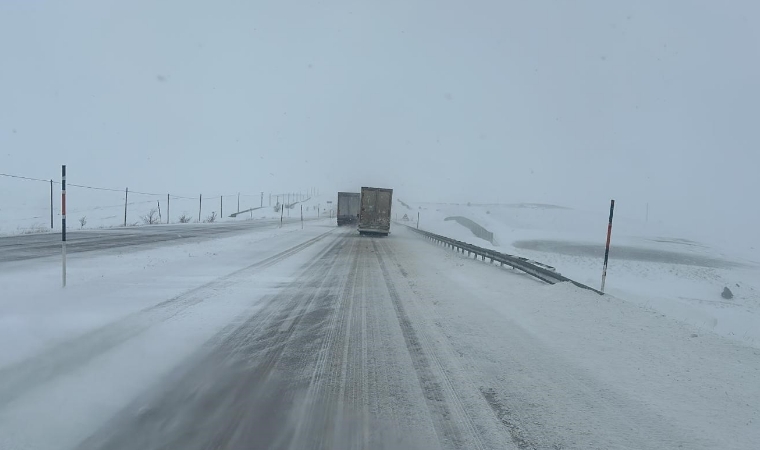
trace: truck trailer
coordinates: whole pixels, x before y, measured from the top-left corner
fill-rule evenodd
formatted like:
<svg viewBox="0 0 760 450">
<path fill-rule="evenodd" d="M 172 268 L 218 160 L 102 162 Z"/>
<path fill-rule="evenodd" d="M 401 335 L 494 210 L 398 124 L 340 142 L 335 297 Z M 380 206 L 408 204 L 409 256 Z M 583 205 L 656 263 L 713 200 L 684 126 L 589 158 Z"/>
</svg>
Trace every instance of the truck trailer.
<svg viewBox="0 0 760 450">
<path fill-rule="evenodd" d="M 353 224 L 357 223 L 360 211 L 360 199 L 361 195 L 360 193 L 346 192 L 338 192 L 337 211 L 337 225 L 340 226 L 348 224 Z"/>
<path fill-rule="evenodd" d="M 370 234 L 387 236 L 390 232 L 392 197 L 393 190 L 384 188 L 361 187 L 361 197 L 358 230 L 360 234 L 365 235 Z"/>
</svg>

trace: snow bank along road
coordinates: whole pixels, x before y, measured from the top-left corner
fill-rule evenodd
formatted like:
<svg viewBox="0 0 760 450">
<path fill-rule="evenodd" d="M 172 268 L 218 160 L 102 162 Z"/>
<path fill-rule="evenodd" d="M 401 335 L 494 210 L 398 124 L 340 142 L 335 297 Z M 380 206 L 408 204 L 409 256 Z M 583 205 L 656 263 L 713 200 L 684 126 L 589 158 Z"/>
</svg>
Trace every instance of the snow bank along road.
<svg viewBox="0 0 760 450">
<path fill-rule="evenodd" d="M 563 284 L 548 286 L 515 272 L 460 257 L 397 227 L 389 238 L 362 237 L 322 221 L 298 230 L 259 231 L 222 239 L 133 252 L 127 255 L 77 255 L 70 287 L 63 293 L 44 282 L 18 287 L 27 272 L 42 280 L 57 272 L 55 263 L 39 260 L 0 264 L 0 288 L 14 297 L 0 300 L 9 330 L 15 322 L 17 337 L 1 335 L 2 352 L 15 348 L 15 355 L 0 359 L 0 448 L 47 449 L 301 449 L 506 449 L 603 449 L 624 448 L 753 449 L 760 440 L 760 351 L 714 335 L 701 333 L 640 306 Z M 118 258 L 118 268 L 105 270 Z"/>
</svg>

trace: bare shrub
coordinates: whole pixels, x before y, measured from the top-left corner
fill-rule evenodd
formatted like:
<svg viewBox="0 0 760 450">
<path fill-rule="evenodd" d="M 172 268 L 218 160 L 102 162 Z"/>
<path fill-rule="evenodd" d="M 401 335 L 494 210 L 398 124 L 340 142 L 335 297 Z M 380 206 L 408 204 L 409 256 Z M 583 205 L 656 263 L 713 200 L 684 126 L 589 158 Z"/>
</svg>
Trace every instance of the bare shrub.
<svg viewBox="0 0 760 450">
<path fill-rule="evenodd" d="M 159 223 L 159 218 L 158 214 L 157 209 L 154 208 L 149 211 L 149 213 L 141 217 L 143 223 L 147 225 L 151 225 Z"/>
<path fill-rule="evenodd" d="M 179 217 L 179 222 L 185 224 L 183 223 L 188 223 L 191 221 L 191 217 L 184 213 Z"/>
<path fill-rule="evenodd" d="M 214 223 L 216 220 L 217 216 L 215 212 L 212 212 L 205 220 L 206 223 Z"/>
<path fill-rule="evenodd" d="M 81 228 L 82 228 L 87 224 L 87 220 L 86 216 L 84 216 L 79 219 L 80 227 Z"/>
</svg>

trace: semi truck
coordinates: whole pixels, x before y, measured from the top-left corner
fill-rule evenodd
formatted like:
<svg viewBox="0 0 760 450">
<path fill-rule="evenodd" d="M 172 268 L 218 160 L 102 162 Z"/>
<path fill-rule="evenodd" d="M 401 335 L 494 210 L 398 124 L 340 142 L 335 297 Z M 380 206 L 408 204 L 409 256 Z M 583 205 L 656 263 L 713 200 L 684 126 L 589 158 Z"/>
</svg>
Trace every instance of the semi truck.
<svg viewBox="0 0 760 450">
<path fill-rule="evenodd" d="M 338 192 L 337 211 L 337 225 L 340 226 L 347 224 L 353 224 L 357 223 L 360 211 L 360 193 L 348 192 Z"/>
<path fill-rule="evenodd" d="M 361 197 L 358 230 L 361 235 L 365 235 L 370 234 L 387 236 L 390 232 L 392 197 L 393 190 L 385 188 L 361 187 Z"/>
</svg>

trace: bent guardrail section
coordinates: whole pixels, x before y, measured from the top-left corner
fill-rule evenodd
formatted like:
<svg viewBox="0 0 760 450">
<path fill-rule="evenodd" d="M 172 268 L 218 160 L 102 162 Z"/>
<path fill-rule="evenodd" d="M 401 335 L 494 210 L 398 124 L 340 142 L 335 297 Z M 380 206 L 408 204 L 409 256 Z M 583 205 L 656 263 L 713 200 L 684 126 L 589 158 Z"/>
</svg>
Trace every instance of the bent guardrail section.
<svg viewBox="0 0 760 450">
<path fill-rule="evenodd" d="M 417 229 L 407 225 L 399 224 L 433 241 L 444 245 L 462 253 L 467 252 L 468 256 L 481 257 L 483 261 L 490 259 L 491 263 L 498 262 L 502 265 L 507 265 L 530 275 L 549 284 L 555 284 L 561 282 L 569 282 L 578 287 L 589 290 L 604 296 L 604 293 L 596 289 L 570 279 L 560 274 L 552 267 L 525 258 L 498 252 L 446 237 L 422 230 Z"/>
</svg>

